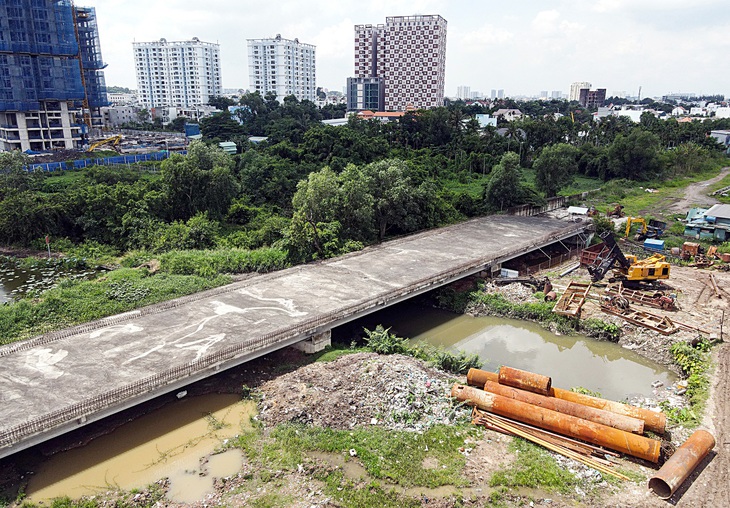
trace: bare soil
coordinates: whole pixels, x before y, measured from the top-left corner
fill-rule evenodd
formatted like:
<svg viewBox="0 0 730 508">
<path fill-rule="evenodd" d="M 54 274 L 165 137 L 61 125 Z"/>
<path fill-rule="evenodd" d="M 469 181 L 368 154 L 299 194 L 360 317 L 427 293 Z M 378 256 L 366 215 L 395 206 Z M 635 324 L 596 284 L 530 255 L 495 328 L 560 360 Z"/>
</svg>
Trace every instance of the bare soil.
<svg viewBox="0 0 730 508">
<path fill-rule="evenodd" d="M 709 195 L 709 187 L 723 179 L 730 170 L 730 167 L 726 167 L 721 170 L 720 174 L 713 178 L 705 181 L 693 183 L 686 187 L 683 196 L 669 206 L 669 211 L 675 213 L 686 213 L 690 208 L 698 206 L 708 206 L 719 203 L 717 199 Z"/>
</svg>

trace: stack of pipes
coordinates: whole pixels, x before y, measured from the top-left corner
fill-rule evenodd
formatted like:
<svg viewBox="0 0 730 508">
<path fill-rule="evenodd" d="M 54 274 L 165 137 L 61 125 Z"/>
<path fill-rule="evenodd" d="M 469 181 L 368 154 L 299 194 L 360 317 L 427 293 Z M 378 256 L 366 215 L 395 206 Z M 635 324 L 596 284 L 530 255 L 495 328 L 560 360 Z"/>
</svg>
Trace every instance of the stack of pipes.
<svg viewBox="0 0 730 508">
<path fill-rule="evenodd" d="M 623 453 L 655 463 L 659 461 L 661 441 L 643 436 L 645 430 L 661 435 L 665 433 L 666 417 L 663 413 L 573 392 L 553 387 L 550 377 L 502 366 L 498 374 L 477 369 L 470 369 L 467 375 L 467 386 L 456 383 L 452 388 L 451 396 L 483 411 L 564 436 Z M 660 497 L 670 497 L 684 480 L 714 446 L 714 438 L 705 431 L 698 431 L 692 436 L 651 480 L 649 485 Z M 473 422 L 481 424 L 487 423 L 487 419 L 478 417 Z M 491 427 L 505 427 L 492 421 Z"/>
</svg>

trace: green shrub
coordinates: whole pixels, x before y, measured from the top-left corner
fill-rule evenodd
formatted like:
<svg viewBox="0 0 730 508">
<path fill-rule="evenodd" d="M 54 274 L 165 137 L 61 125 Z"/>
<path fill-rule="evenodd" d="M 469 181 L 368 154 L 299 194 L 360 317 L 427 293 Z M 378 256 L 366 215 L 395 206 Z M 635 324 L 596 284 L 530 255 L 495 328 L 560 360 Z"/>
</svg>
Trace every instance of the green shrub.
<svg viewBox="0 0 730 508">
<path fill-rule="evenodd" d="M 408 339 L 399 337 L 389 332 L 390 328 L 385 329 L 382 325 L 378 325 L 374 331 L 365 329 L 366 337 L 366 349 L 379 354 L 400 354 L 414 357 L 427 362 L 442 370 L 457 374 L 465 374 L 471 368 L 480 368 L 482 363 L 477 354 L 468 354 L 462 351 L 454 352 L 442 348 L 423 343 L 411 343 Z"/>
<path fill-rule="evenodd" d="M 255 250 L 233 249 L 169 251 L 159 256 L 162 271 L 173 274 L 188 275 L 194 275 L 209 277 L 222 273 L 231 273 L 235 274 L 256 272 L 263 273 L 285 268 L 288 264 L 287 259 L 287 252 L 276 248 L 262 248 Z"/>
</svg>

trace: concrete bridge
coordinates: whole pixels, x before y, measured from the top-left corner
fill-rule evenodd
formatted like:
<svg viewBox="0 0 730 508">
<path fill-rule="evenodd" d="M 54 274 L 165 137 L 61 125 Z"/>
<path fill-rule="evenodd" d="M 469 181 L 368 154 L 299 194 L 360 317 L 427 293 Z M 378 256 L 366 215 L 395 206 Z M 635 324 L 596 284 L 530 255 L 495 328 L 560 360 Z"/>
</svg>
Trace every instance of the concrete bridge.
<svg viewBox="0 0 730 508">
<path fill-rule="evenodd" d="M 0 458 L 133 406 L 278 349 L 300 343 L 304 348 L 317 349 L 328 343 L 329 331 L 334 327 L 483 270 L 497 271 L 503 262 L 558 242 L 581 242 L 585 224 L 533 217 L 491 216 L 392 241 L 338 258 L 257 276 L 227 286 L 104 319 L 0 348 Z"/>
</svg>

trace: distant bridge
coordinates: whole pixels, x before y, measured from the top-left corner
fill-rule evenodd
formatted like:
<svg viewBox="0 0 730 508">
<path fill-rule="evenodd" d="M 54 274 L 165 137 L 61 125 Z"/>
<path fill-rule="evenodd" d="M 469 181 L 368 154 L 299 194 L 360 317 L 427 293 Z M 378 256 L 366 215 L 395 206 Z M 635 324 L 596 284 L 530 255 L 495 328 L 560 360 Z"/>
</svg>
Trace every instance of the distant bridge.
<svg viewBox="0 0 730 508">
<path fill-rule="evenodd" d="M 128 408 L 273 351 L 296 344 L 314 350 L 328 344 L 332 328 L 475 273 L 498 270 L 504 262 L 556 243 L 575 245 L 584 241 L 584 224 L 537 217 L 491 216 L 395 240 L 327 261 L 298 266 L 270 274 L 255 276 L 245 281 L 56 332 L 0 348 L 0 458 Z"/>
</svg>

